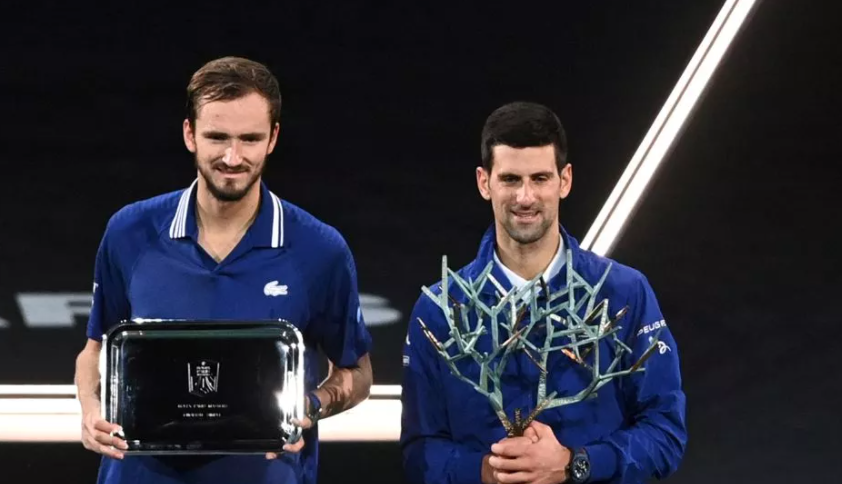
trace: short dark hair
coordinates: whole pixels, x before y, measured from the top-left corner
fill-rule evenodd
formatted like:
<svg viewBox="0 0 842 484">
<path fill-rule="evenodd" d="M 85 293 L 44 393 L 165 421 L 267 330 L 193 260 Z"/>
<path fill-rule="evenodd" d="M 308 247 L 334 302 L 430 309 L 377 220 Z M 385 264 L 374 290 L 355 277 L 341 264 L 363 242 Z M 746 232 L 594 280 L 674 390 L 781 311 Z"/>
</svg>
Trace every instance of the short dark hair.
<svg viewBox="0 0 842 484">
<path fill-rule="evenodd" d="M 550 145 L 554 146 L 557 167 L 559 174 L 567 163 L 567 155 L 568 151 L 566 135 L 563 127 L 557 116 L 547 107 L 536 103 L 526 102 L 512 102 L 498 108 L 489 115 L 482 130 L 481 155 L 483 168 L 490 173 L 493 163 L 493 148 L 497 145 L 504 145 L 516 148 L 536 147 Z"/>
<path fill-rule="evenodd" d="M 280 121 L 281 97 L 278 81 L 265 65 L 248 59 L 237 57 L 224 57 L 208 62 L 193 74 L 187 88 L 187 119 L 194 127 L 198 109 L 207 102 L 232 100 L 240 98 L 256 91 L 270 103 L 270 119 L 272 126 Z"/>
</svg>

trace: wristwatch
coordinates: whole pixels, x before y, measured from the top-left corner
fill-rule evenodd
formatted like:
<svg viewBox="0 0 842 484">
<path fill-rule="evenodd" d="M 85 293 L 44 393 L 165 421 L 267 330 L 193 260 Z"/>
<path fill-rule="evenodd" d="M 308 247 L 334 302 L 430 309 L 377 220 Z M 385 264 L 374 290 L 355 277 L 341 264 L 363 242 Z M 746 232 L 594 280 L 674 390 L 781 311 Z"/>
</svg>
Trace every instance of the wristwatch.
<svg viewBox="0 0 842 484">
<path fill-rule="evenodd" d="M 306 416 L 311 421 L 312 425 L 316 424 L 321 416 L 321 402 L 314 392 L 308 392 L 307 395 L 309 405 L 307 405 Z"/>
<path fill-rule="evenodd" d="M 566 471 L 568 476 L 568 483 L 581 484 L 587 482 L 590 477 L 591 467 L 587 452 L 583 449 L 579 449 L 573 452 L 573 456 L 568 464 Z"/>
</svg>

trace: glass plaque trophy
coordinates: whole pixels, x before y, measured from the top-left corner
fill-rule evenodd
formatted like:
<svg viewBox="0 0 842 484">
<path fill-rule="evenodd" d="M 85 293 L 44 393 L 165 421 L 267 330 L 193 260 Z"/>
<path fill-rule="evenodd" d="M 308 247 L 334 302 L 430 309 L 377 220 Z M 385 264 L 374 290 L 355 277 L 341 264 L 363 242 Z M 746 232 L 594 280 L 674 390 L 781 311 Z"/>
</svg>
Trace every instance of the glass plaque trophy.
<svg viewBox="0 0 842 484">
<path fill-rule="evenodd" d="M 296 442 L 301 436 L 301 428 L 292 421 L 304 418 L 304 347 L 301 334 L 295 326 L 285 321 L 224 322 L 220 321 L 158 320 L 135 319 L 115 326 L 104 335 L 100 363 L 103 419 L 123 427 L 120 435 L 128 444 L 127 454 L 222 454 L 280 452 L 283 444 Z"/>
</svg>

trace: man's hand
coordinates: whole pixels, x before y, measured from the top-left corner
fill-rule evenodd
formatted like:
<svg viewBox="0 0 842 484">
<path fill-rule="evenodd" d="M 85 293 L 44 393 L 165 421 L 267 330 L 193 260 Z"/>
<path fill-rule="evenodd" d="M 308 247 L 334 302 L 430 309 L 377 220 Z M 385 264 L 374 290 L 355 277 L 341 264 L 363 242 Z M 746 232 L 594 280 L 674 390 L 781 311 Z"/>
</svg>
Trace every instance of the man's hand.
<svg viewBox="0 0 842 484">
<path fill-rule="evenodd" d="M 117 425 L 108 422 L 101 418 L 99 408 L 94 408 L 83 415 L 82 424 L 82 442 L 85 448 L 106 456 L 118 459 L 124 459 L 124 454 L 119 450 L 126 450 L 128 447 L 124 440 L 114 435 L 116 433 L 122 434 L 122 429 Z"/>
<path fill-rule="evenodd" d="M 488 463 L 493 454 L 488 454 L 483 457 L 481 468 L 481 480 L 482 484 L 497 484 L 494 474 L 495 472 L 493 467 Z"/>
<path fill-rule="evenodd" d="M 317 389 L 313 392 L 320 402 L 320 412 L 319 421 L 353 407 L 368 397 L 372 381 L 370 355 L 366 354 L 358 359 L 356 366 L 348 367 L 338 367 L 329 359 L 328 376 Z M 294 444 L 288 444 L 283 447 L 283 451 L 296 453 L 301 451 L 305 444 L 303 437 Z M 313 425 L 309 418 L 305 417 L 301 424 L 303 430 L 310 429 Z M 278 453 L 266 453 L 266 459 L 274 459 L 278 457 Z M 305 404 L 309 407 L 310 403 L 308 398 Z M 293 423 L 299 423 L 295 419 Z"/>
<path fill-rule="evenodd" d="M 122 435 L 122 430 L 119 426 L 103 420 L 101 416 L 101 404 L 99 400 L 99 388 L 100 376 L 98 368 L 99 358 L 102 347 L 102 342 L 89 339 L 77 358 L 75 380 L 77 387 L 78 398 L 82 412 L 81 431 L 81 439 L 85 448 L 103 455 L 118 459 L 122 459 L 125 455 L 120 451 L 128 448 L 125 440 L 115 436 L 114 433 Z"/>
<path fill-rule="evenodd" d="M 524 433 L 524 437 L 506 438 L 495 444 L 491 448 L 493 454 L 488 461 L 493 470 L 494 479 L 501 484 L 521 483 L 542 484 L 557 484 L 562 483 L 567 479 L 566 468 L 571 458 L 571 452 L 559 443 L 550 427 L 534 420 Z"/>
<path fill-rule="evenodd" d="M 305 444 L 303 435 L 296 443 L 292 444 L 286 444 L 282 447 L 285 452 L 298 453 L 303 449 Z M 302 430 L 306 430 L 312 428 L 312 422 L 308 417 L 304 417 L 303 421 L 299 421 L 296 419 L 291 420 L 295 424 L 300 424 Z M 279 454 L 271 452 L 266 454 L 266 459 L 274 459 L 278 458 Z"/>
</svg>

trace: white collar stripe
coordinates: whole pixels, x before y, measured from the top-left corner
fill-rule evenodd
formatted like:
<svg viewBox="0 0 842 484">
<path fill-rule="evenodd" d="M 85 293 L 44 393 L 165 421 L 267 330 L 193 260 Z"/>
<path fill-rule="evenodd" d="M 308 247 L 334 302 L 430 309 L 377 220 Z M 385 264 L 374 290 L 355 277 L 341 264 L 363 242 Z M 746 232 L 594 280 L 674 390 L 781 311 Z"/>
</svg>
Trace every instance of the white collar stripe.
<svg viewBox="0 0 842 484">
<path fill-rule="evenodd" d="M 185 203 L 184 203 L 188 190 L 185 190 L 182 194 L 179 201 L 178 207 L 172 222 L 170 229 L 170 234 L 171 238 L 177 238 L 178 234 L 179 222 Z"/>
<path fill-rule="evenodd" d="M 285 239 L 284 234 L 285 236 L 284 227 L 285 227 L 284 222 L 284 217 L 283 206 L 280 198 L 277 198 L 278 202 L 278 207 L 280 216 L 279 231 L 279 248 L 284 246 Z"/>
<path fill-rule="evenodd" d="M 180 238 L 186 236 L 186 220 L 190 201 L 193 189 L 198 181 L 194 179 L 194 182 L 183 192 L 179 201 L 178 207 L 170 228 L 170 238 Z"/>
<path fill-rule="evenodd" d="M 271 247 L 275 248 L 282 247 L 284 242 L 283 219 L 283 208 L 280 199 L 275 194 L 270 192 L 273 202 L 273 215 L 272 238 Z"/>
<path fill-rule="evenodd" d="M 191 185 L 188 190 L 186 190 L 181 201 L 181 208 L 177 225 L 177 237 L 182 237 L 186 236 L 186 225 L 187 215 L 189 211 L 189 206 L 192 193 L 193 189 L 195 185 L 196 181 L 194 181 Z"/>
<path fill-rule="evenodd" d="M 181 198 L 175 220 L 175 235 L 177 238 L 182 237 L 182 222 L 186 209 L 189 197 L 189 190 L 185 190 Z"/>
</svg>

